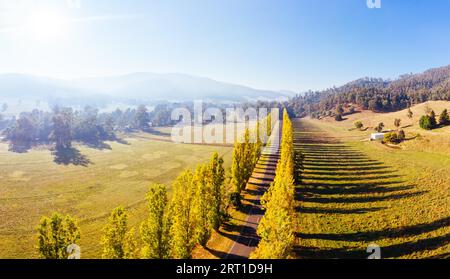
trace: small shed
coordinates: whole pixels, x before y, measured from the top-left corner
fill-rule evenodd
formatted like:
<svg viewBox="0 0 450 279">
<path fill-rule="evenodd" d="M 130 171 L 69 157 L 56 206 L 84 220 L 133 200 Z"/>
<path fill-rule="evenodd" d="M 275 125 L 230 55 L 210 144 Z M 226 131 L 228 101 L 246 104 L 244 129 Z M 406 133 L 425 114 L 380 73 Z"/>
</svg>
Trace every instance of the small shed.
<svg viewBox="0 0 450 279">
<path fill-rule="evenodd" d="M 382 140 L 384 139 L 384 135 L 386 134 L 382 133 L 372 133 L 370 137 L 371 142 L 372 141 L 377 140 Z"/>
</svg>

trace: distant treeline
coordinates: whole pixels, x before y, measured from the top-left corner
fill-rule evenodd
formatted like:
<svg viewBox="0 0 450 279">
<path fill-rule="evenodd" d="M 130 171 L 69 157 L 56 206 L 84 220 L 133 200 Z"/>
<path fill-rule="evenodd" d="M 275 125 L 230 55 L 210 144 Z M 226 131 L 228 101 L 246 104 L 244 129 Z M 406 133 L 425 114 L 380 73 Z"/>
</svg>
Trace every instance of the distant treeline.
<svg viewBox="0 0 450 279">
<path fill-rule="evenodd" d="M 392 81 L 380 79 L 368 78 L 360 79 L 337 88 L 332 88 L 324 91 L 316 92 L 311 91 L 305 94 L 296 96 L 286 103 L 291 115 L 298 117 L 312 116 L 314 118 L 318 118 L 328 116 L 337 116 L 342 107 L 344 114 L 353 112 L 359 109 L 370 110 L 377 112 L 385 112 L 401 110 L 417 104 L 429 101 L 444 100 L 450 100 L 450 66 L 440 68 L 432 69 L 420 74 L 412 75 L 403 75 L 398 80 Z"/>
<path fill-rule="evenodd" d="M 141 130 L 149 128 L 150 116 L 145 106 L 140 106 L 136 109 L 119 110 L 109 113 L 99 113 L 98 109 L 89 106 L 81 110 L 74 110 L 71 108 L 64 108 L 56 107 L 50 112 L 35 110 L 31 112 L 23 112 L 17 117 L 5 120 L 0 119 L 0 126 L 4 140 L 9 142 L 10 150 L 16 152 L 25 152 L 33 146 L 45 144 L 54 144 L 56 149 L 66 149 L 71 147 L 72 141 L 79 141 L 93 146 L 100 145 L 103 141 L 112 140 L 117 140 L 116 132 L 121 131 Z"/>
</svg>

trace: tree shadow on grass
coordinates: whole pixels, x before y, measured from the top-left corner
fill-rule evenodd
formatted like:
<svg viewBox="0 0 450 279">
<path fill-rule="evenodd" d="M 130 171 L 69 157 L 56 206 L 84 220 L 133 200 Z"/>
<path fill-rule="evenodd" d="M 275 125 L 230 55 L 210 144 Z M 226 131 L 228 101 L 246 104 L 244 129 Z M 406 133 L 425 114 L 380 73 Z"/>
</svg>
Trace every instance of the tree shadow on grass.
<svg viewBox="0 0 450 279">
<path fill-rule="evenodd" d="M 301 214 L 349 214 L 362 215 L 386 209 L 383 204 L 377 206 L 377 202 L 393 201 L 409 198 L 425 194 L 427 191 L 414 191 L 415 185 L 406 184 L 397 171 L 381 162 L 369 158 L 363 153 L 341 143 L 337 140 L 332 140 L 317 131 L 308 130 L 308 127 L 300 127 L 306 134 L 297 133 L 296 147 L 306 157 L 300 170 L 302 174 L 302 183 L 296 188 L 296 199 L 301 203 L 296 209 Z M 392 239 L 411 238 L 449 226 L 450 217 L 432 222 L 397 228 L 390 228 L 379 231 L 375 231 L 356 233 L 331 233 L 297 233 L 297 238 L 305 240 L 321 240 L 358 243 L 360 247 L 340 247 L 339 243 L 334 243 L 335 248 L 324 247 L 315 242 L 318 246 L 297 246 L 294 251 L 298 257 L 305 258 L 367 258 L 368 254 L 364 246 L 374 242 L 386 239 Z M 382 257 L 387 258 L 394 258 L 409 255 L 413 253 L 436 249 L 450 244 L 450 236 L 447 234 L 431 238 L 409 241 L 402 243 L 381 247 Z"/>
<path fill-rule="evenodd" d="M 157 136 L 170 137 L 171 135 L 170 133 L 156 130 L 152 128 L 148 128 L 144 130 L 144 132 Z"/>
<path fill-rule="evenodd" d="M 409 242 L 408 242 L 386 246 L 381 246 L 381 258 L 396 258 L 418 252 L 431 251 L 450 244 L 450 234 L 446 234 L 446 235 Z M 324 249 L 302 246 L 297 246 L 294 248 L 294 252 L 299 258 L 322 259 L 363 259 L 369 256 L 365 249 L 346 248 Z M 368 246 L 371 243 L 367 243 Z"/>
<path fill-rule="evenodd" d="M 391 228 L 379 231 L 364 232 L 339 234 L 317 233 L 308 234 L 304 233 L 297 233 L 297 237 L 304 239 L 311 239 L 330 240 L 337 241 L 360 242 L 366 242 L 375 241 L 388 238 L 403 238 L 410 237 L 433 231 L 438 229 L 443 228 L 450 226 L 450 217 L 445 217 L 447 218 L 440 219 L 430 223 L 424 223 L 416 225 L 410 226 L 406 226 L 395 228 Z"/>
<path fill-rule="evenodd" d="M 385 170 L 389 168 L 386 166 L 370 166 L 350 167 L 342 168 L 342 166 L 337 165 L 333 167 L 326 166 L 326 167 L 314 167 L 304 166 L 302 169 L 310 172 L 315 171 L 340 172 L 351 172 L 364 171 Z"/>
<path fill-rule="evenodd" d="M 112 146 L 102 141 L 97 141 L 95 142 L 83 142 L 86 146 L 93 149 L 102 150 L 112 150 Z"/>
<path fill-rule="evenodd" d="M 401 177 L 400 175 L 387 175 L 369 176 L 361 175 L 363 174 L 356 175 L 353 173 L 351 174 L 347 174 L 346 176 L 342 177 L 337 177 L 335 176 L 331 178 L 329 177 L 325 177 L 316 175 L 316 174 L 312 175 L 308 175 L 308 180 L 321 181 L 327 181 L 331 180 L 336 181 L 356 181 L 375 180 L 379 180 L 392 179 L 396 178 L 397 179 Z M 324 173 L 320 175 L 327 175 L 331 176 L 331 174 Z"/>
<path fill-rule="evenodd" d="M 78 149 L 71 147 L 72 148 L 68 148 L 62 149 L 63 148 L 56 149 L 52 152 L 54 156 L 54 161 L 56 164 L 63 165 L 71 165 L 87 167 L 88 165 L 92 163 L 85 155 L 81 154 L 81 153 Z"/>
<path fill-rule="evenodd" d="M 414 188 L 414 186 L 408 186 L 388 187 L 375 186 L 371 187 L 366 187 L 360 188 L 362 187 L 342 188 L 338 187 L 316 188 L 312 188 L 304 189 L 299 195 L 306 194 L 304 193 L 319 195 L 325 195 L 348 194 L 352 195 L 359 194 L 375 194 L 390 193 L 409 190 Z"/>
<path fill-rule="evenodd" d="M 111 145 L 105 142 L 106 141 L 116 142 L 120 144 L 126 145 L 130 145 L 129 144 L 127 141 L 116 136 L 113 136 L 109 138 L 104 140 L 88 140 L 82 141 L 80 142 L 90 148 L 100 150 L 112 150 L 112 149 Z"/>
<path fill-rule="evenodd" d="M 332 197 L 328 198 L 329 197 L 306 197 L 299 195 L 298 200 L 303 202 L 322 203 L 320 204 L 339 203 L 341 204 L 346 203 L 369 203 L 385 201 L 390 200 L 396 200 L 413 197 L 421 195 L 428 191 L 417 191 L 419 192 L 409 193 L 397 194 L 378 196 L 374 196 L 352 197 L 335 197 L 337 198 Z"/>
<path fill-rule="evenodd" d="M 382 207 L 360 208 L 344 209 L 336 208 L 330 208 L 310 207 L 302 207 L 300 206 L 295 208 L 298 213 L 313 214 L 364 214 L 369 212 L 373 212 L 381 210 L 386 209 L 386 207 Z"/>
</svg>

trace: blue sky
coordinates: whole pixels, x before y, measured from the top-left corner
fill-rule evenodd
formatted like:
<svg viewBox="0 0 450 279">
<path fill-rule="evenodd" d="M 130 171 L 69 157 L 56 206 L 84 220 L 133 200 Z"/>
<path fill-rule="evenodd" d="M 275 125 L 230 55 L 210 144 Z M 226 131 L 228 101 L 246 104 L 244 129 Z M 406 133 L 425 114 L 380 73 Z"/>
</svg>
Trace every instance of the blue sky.
<svg viewBox="0 0 450 279">
<path fill-rule="evenodd" d="M 0 73 L 21 73 L 66 78 L 113 75 L 137 72 L 177 72 L 209 77 L 214 79 L 266 89 L 286 89 L 298 92 L 310 89 L 322 89 L 366 76 L 393 78 L 408 72 L 420 72 L 429 68 L 450 64 L 450 0 L 381 0 L 382 9 L 368 9 L 365 0 L 150 0 L 80 0 L 82 6 L 69 8 L 65 0 L 17 0 L 18 5 L 6 4 L 0 0 Z"/>
</svg>

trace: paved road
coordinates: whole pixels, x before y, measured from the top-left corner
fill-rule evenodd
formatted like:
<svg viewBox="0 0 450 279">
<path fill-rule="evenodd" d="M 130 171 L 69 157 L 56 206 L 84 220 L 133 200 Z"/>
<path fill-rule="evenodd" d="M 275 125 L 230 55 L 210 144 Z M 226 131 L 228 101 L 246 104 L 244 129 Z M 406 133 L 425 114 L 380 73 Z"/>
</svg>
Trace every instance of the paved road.
<svg viewBox="0 0 450 279">
<path fill-rule="evenodd" d="M 249 212 L 245 221 L 242 225 L 240 234 L 235 240 L 228 254 L 225 258 L 229 259 L 248 258 L 259 242 L 259 238 L 256 233 L 258 225 L 264 213 L 260 204 L 260 199 L 273 181 L 274 180 L 276 167 L 279 159 L 279 146 L 281 135 L 281 130 L 279 125 L 275 125 L 270 141 L 271 145 L 263 149 L 261 157 L 247 185 L 244 195 L 244 202 L 250 207 Z"/>
</svg>

